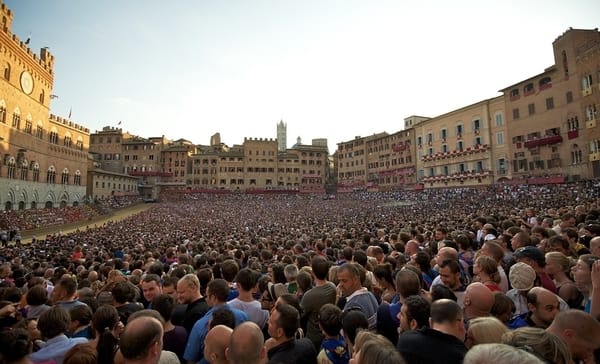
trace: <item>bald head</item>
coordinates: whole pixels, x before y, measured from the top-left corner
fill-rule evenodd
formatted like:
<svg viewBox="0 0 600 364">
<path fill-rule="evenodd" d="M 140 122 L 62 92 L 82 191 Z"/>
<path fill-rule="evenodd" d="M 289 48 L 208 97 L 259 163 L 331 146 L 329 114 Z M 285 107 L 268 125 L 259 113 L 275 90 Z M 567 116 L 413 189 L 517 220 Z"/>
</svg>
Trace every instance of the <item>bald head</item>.
<svg viewBox="0 0 600 364">
<path fill-rule="evenodd" d="M 600 236 L 599 236 L 591 239 L 590 244 L 590 250 L 591 254 L 598 256 L 600 256 Z"/>
<path fill-rule="evenodd" d="M 153 363 L 158 362 L 162 348 L 163 325 L 158 319 L 148 316 L 140 316 L 129 321 L 120 337 L 120 351 L 127 362 L 136 362 Z"/>
<path fill-rule="evenodd" d="M 264 345 L 264 338 L 261 329 L 254 323 L 249 321 L 241 324 L 234 329 L 231 335 L 228 349 L 227 350 L 227 357 L 231 364 L 251 364 L 262 363 L 266 356 L 266 351 Z"/>
<path fill-rule="evenodd" d="M 204 357 L 212 364 L 226 363 L 228 362 L 225 355 L 225 351 L 229 345 L 231 335 L 233 331 L 232 329 L 224 325 L 215 325 L 207 334 L 205 338 L 204 353 Z"/>
<path fill-rule="evenodd" d="M 495 299 L 493 293 L 483 284 L 479 282 L 473 282 L 466 289 L 464 298 L 465 314 L 466 318 L 470 319 L 476 317 L 489 316 L 493 305 L 494 305 Z"/>
</svg>

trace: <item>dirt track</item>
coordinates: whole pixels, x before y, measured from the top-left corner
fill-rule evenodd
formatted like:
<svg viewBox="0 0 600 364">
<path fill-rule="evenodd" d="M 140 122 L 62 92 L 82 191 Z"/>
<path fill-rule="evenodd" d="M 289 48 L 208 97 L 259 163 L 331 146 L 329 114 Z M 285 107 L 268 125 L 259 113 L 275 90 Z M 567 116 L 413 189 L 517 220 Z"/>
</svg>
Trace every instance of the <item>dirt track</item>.
<svg viewBox="0 0 600 364">
<path fill-rule="evenodd" d="M 97 217 L 90 220 L 67 224 L 50 226 L 49 227 L 40 229 L 23 231 L 21 235 L 23 244 L 31 241 L 32 237 L 42 238 L 49 234 L 62 233 L 68 233 L 88 228 L 89 227 L 100 226 L 109 221 L 119 221 L 125 218 L 151 208 L 153 204 L 140 203 L 135 205 L 115 211 L 111 214 Z"/>
</svg>

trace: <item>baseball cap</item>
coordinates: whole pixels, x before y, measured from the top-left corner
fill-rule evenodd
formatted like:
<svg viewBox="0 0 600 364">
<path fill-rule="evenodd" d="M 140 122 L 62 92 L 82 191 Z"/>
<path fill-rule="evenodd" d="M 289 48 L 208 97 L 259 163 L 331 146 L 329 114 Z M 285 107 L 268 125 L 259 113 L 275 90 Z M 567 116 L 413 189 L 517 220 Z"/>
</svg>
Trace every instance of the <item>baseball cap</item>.
<svg viewBox="0 0 600 364">
<path fill-rule="evenodd" d="M 521 262 L 517 262 L 510 267 L 509 278 L 512 287 L 518 290 L 527 291 L 533 287 L 536 279 L 536 274 L 533 268 L 527 264 Z"/>
<path fill-rule="evenodd" d="M 513 255 L 515 259 L 524 258 L 528 258 L 533 260 L 537 262 L 540 266 L 544 266 L 545 262 L 545 258 L 543 252 L 535 246 L 527 246 L 519 248 L 515 251 Z"/>
</svg>

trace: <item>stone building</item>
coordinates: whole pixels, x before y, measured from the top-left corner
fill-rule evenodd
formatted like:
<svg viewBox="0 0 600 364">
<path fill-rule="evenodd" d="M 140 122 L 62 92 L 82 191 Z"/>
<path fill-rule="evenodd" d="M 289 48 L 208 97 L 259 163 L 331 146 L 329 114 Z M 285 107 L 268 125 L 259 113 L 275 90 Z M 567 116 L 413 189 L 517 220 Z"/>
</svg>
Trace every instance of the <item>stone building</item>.
<svg viewBox="0 0 600 364">
<path fill-rule="evenodd" d="M 13 12 L 0 0 L 1 23 L 0 28 L 0 119 L 0 204 L 4 210 L 67 206 L 77 205 L 85 201 L 86 193 L 89 134 L 89 130 L 69 119 L 50 114 L 50 104 L 53 97 L 54 75 L 54 57 L 47 48 L 41 48 L 39 55 L 28 48 L 28 44 L 12 33 Z"/>
</svg>

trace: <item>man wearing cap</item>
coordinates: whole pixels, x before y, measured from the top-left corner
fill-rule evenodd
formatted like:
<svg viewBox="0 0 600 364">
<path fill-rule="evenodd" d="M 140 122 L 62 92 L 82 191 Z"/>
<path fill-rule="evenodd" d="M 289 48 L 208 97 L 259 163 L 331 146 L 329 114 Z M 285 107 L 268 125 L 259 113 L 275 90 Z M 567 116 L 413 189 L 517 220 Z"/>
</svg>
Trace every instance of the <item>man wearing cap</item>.
<svg viewBox="0 0 600 364">
<path fill-rule="evenodd" d="M 529 311 L 527 306 L 526 295 L 529 290 L 533 288 L 537 277 L 535 272 L 532 267 L 524 263 L 517 262 L 511 267 L 509 273 L 509 279 L 512 287 L 506 294 L 513 302 L 515 306 L 515 315 L 520 315 Z"/>
<path fill-rule="evenodd" d="M 530 246 L 526 246 L 516 250 L 514 253 L 514 257 L 517 262 L 525 263 L 529 265 L 534 269 L 542 287 L 543 287 L 554 293 L 558 292 L 554 283 L 547 274 L 544 269 L 546 264 L 544 255 L 541 250 L 536 247 Z"/>
</svg>

